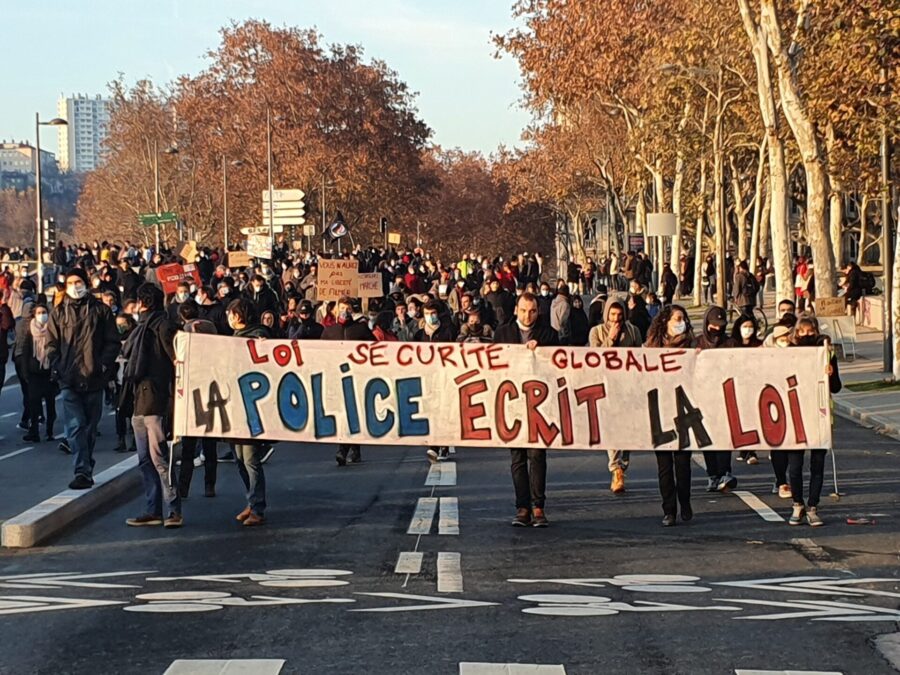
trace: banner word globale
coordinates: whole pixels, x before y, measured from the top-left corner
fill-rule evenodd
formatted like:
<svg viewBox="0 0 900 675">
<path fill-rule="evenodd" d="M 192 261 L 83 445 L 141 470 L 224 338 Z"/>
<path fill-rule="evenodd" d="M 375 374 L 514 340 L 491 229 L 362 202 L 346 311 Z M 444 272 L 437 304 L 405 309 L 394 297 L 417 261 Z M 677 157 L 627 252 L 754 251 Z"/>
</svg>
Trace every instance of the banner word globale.
<svg viewBox="0 0 900 675">
<path fill-rule="evenodd" d="M 547 347 L 531 351 L 520 345 L 338 342 L 261 340 L 179 332 L 176 343 L 177 367 L 175 430 L 177 436 L 209 436 L 226 439 L 407 445 L 653 450 L 657 449 L 830 448 L 831 422 L 825 348 L 730 350 L 602 349 Z"/>
</svg>

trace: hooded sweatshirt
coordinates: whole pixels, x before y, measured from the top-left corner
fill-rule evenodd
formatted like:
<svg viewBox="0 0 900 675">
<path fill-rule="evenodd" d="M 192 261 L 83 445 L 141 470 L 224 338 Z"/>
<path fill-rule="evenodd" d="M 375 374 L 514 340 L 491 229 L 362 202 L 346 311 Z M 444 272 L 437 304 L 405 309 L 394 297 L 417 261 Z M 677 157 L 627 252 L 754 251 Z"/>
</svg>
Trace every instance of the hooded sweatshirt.
<svg viewBox="0 0 900 675">
<path fill-rule="evenodd" d="M 603 322 L 592 328 L 589 334 L 589 346 L 594 347 L 640 347 L 642 343 L 640 331 L 625 318 L 627 314 L 624 304 L 618 301 L 608 301 L 604 307 Z M 622 311 L 623 323 L 616 342 L 612 342 L 611 330 L 612 326 L 609 321 L 609 315 L 612 308 L 618 308 Z"/>
<path fill-rule="evenodd" d="M 710 324 L 713 319 L 717 319 L 721 322 L 727 322 L 726 313 L 724 309 L 717 306 L 713 306 L 708 309 L 704 316 L 702 334 L 697 341 L 697 347 L 700 349 L 708 349 L 719 348 L 728 346 L 728 335 L 725 329 L 726 327 L 724 323 L 719 331 L 714 331 L 710 329 Z"/>
</svg>

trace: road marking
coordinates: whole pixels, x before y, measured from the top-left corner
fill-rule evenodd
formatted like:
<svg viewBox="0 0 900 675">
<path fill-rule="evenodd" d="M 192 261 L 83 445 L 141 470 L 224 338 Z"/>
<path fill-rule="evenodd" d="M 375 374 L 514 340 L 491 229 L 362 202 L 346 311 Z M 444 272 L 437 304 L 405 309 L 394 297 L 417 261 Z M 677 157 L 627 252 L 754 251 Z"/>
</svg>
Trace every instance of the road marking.
<svg viewBox="0 0 900 675">
<path fill-rule="evenodd" d="M 563 665 L 519 664 L 515 663 L 503 664 L 464 662 L 459 664 L 459 675 L 566 675 L 566 671 Z"/>
<path fill-rule="evenodd" d="M 791 544 L 800 549 L 801 554 L 818 567 L 829 569 L 843 569 L 840 565 L 831 560 L 830 556 L 824 549 L 809 538 L 798 538 L 789 540 Z"/>
<path fill-rule="evenodd" d="M 4 419 L 12 417 L 17 415 L 20 413 L 15 412 L 12 412 L 1 415 L 0 414 L 0 418 Z"/>
<path fill-rule="evenodd" d="M 748 491 L 736 490 L 731 492 L 740 498 L 743 502 L 757 513 L 760 517 L 769 522 L 784 522 L 784 518 L 773 510 L 755 495 Z"/>
<path fill-rule="evenodd" d="M 745 669 L 739 669 L 734 671 L 736 675 L 843 675 L 843 673 L 839 671 L 809 671 L 787 670 L 767 670 Z"/>
<path fill-rule="evenodd" d="M 900 670 L 900 633 L 894 633 L 877 636 L 874 641 L 877 649 L 882 655 L 896 670 Z"/>
<path fill-rule="evenodd" d="M 434 516 L 438 505 L 438 499 L 431 497 L 419 499 L 406 534 L 411 534 L 426 535 L 430 533 Z"/>
<path fill-rule="evenodd" d="M 398 612 L 452 609 L 479 607 L 495 606 L 499 603 L 440 597 L 425 596 L 386 592 L 379 592 L 375 593 L 356 593 L 360 595 L 405 600 L 420 600 L 429 604 L 381 607 L 368 609 L 356 609 L 347 611 L 354 612 Z"/>
<path fill-rule="evenodd" d="M 459 593 L 463 592 L 463 584 L 461 568 L 461 554 L 457 552 L 439 552 L 437 562 L 437 590 L 441 593 Z"/>
<path fill-rule="evenodd" d="M 438 531 L 439 535 L 459 535 L 459 515 L 458 498 L 454 497 L 442 497 L 440 500 L 440 512 L 438 524 Z"/>
<path fill-rule="evenodd" d="M 165 671 L 164 675 L 279 675 L 286 661 L 282 659 L 206 660 L 194 660 L 180 659 L 172 662 L 169 668 Z"/>
<path fill-rule="evenodd" d="M 399 554 L 395 569 L 395 574 L 419 574 L 421 570 L 424 554 L 421 552 L 412 552 L 406 551 Z"/>
<path fill-rule="evenodd" d="M 0 455 L 0 461 L 19 455 L 34 449 L 33 446 L 29 446 L 18 450 L 4 455 Z"/>
<path fill-rule="evenodd" d="M 72 598 L 61 598 L 42 596 L 0 596 L 0 615 L 71 609 L 113 606 L 126 604 L 125 602 Z"/>
<path fill-rule="evenodd" d="M 440 462 L 431 465 L 425 481 L 425 486 L 433 486 L 448 487 L 457 485 L 457 470 L 455 462 Z"/>
</svg>

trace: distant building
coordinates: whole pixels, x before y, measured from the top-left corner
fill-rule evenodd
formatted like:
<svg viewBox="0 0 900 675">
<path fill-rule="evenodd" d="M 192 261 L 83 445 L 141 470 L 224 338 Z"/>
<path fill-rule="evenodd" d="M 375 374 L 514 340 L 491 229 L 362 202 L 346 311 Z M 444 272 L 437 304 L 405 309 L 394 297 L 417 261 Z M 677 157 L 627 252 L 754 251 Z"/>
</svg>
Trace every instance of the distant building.
<svg viewBox="0 0 900 675">
<path fill-rule="evenodd" d="M 5 142 L 0 142 L 0 189 L 14 189 L 21 190 L 34 186 L 36 170 L 36 149 L 30 144 L 23 142 Z M 56 160 L 54 154 L 41 149 L 41 165 L 42 171 L 48 174 L 56 173 Z"/>
<path fill-rule="evenodd" d="M 59 165 L 63 171 L 81 172 L 90 171 L 98 167 L 102 162 L 102 144 L 106 137 L 109 120 L 109 100 L 97 96 L 93 98 L 80 94 L 68 98 L 61 96 L 58 101 L 57 115 L 67 121 L 69 125 L 57 127 L 59 136 Z"/>
</svg>

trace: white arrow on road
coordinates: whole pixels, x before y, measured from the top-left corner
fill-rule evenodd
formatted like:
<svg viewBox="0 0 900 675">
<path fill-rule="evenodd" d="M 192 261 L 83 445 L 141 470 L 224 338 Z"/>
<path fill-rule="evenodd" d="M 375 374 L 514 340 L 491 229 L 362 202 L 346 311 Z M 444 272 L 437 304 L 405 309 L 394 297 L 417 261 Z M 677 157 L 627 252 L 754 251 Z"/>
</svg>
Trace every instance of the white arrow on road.
<svg viewBox="0 0 900 675">
<path fill-rule="evenodd" d="M 152 570 L 146 571 L 130 571 L 107 573 L 83 574 L 77 572 L 63 573 L 45 573 L 5 576 L 0 576 L 0 588 L 37 589 L 50 589 L 68 587 L 103 589 L 140 588 L 140 585 L 126 584 L 119 584 L 82 581 L 88 579 L 99 579 L 150 574 L 156 572 Z"/>
<path fill-rule="evenodd" d="M 386 592 L 382 593 L 356 593 L 362 595 L 403 600 L 414 600 L 426 602 L 430 604 L 422 604 L 402 606 L 378 607 L 380 608 L 348 610 L 355 612 L 397 612 L 454 609 L 478 607 L 495 606 L 499 603 L 446 598 Z"/>
<path fill-rule="evenodd" d="M 40 596 L 0 596 L 0 615 L 15 614 L 70 609 L 87 608 L 128 604 L 120 601 L 109 601 L 74 598 L 60 598 Z"/>
</svg>

